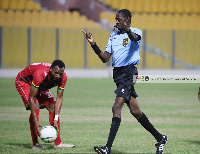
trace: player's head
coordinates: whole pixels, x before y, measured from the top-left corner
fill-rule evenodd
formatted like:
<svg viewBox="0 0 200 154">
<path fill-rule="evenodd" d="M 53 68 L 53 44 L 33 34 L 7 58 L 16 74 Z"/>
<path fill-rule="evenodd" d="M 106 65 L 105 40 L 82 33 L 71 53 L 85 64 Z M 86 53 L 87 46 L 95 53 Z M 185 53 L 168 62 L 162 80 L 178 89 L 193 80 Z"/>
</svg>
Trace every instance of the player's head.
<svg viewBox="0 0 200 154">
<path fill-rule="evenodd" d="M 116 22 L 116 26 L 118 29 L 122 29 L 126 26 L 124 25 L 129 26 L 130 26 L 131 20 L 131 18 L 132 16 L 130 11 L 126 9 L 123 9 L 119 10 L 116 14 L 116 18 L 115 16 Z"/>
<path fill-rule="evenodd" d="M 63 61 L 59 60 L 54 60 L 51 66 L 52 67 L 58 66 L 60 68 L 64 68 L 65 70 L 65 65 Z"/>
<path fill-rule="evenodd" d="M 50 71 L 50 76 L 52 80 L 57 81 L 61 78 L 62 78 L 64 72 L 65 66 L 65 64 L 60 60 L 54 60 L 51 66 Z"/>
</svg>

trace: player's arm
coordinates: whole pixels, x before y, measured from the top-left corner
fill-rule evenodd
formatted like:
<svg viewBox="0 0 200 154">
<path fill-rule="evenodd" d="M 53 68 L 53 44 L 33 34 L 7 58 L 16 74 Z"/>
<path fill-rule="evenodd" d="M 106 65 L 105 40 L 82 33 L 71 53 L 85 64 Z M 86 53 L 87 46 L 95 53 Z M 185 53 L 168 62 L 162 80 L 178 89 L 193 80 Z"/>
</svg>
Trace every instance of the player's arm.
<svg viewBox="0 0 200 154">
<path fill-rule="evenodd" d="M 35 98 L 38 92 L 38 89 L 35 88 L 31 86 L 30 88 L 29 101 L 30 108 L 32 117 L 33 117 L 33 121 L 36 127 L 38 135 L 40 135 L 40 132 L 39 127 L 41 127 L 42 129 L 42 127 L 38 120 L 37 119 L 36 113 L 35 109 L 36 111 L 35 104 Z"/>
<path fill-rule="evenodd" d="M 135 42 L 140 40 L 141 38 L 141 36 L 131 31 L 131 29 L 126 25 L 128 24 L 126 24 L 125 23 L 124 30 L 128 35 L 128 36 L 131 41 L 135 41 Z M 130 18 L 128 16 L 127 21 L 128 22 L 130 22 Z"/>
<path fill-rule="evenodd" d="M 63 98 L 63 91 L 62 91 L 58 89 L 57 92 L 57 97 L 55 107 L 55 115 L 59 115 L 61 109 Z"/>
<path fill-rule="evenodd" d="M 200 88 L 199 86 L 198 98 L 199 102 L 200 100 Z"/>
<path fill-rule="evenodd" d="M 110 60 L 111 54 L 107 52 L 102 52 L 97 45 L 95 41 L 94 43 L 94 39 L 91 33 L 90 32 L 88 33 L 82 30 L 83 33 L 85 34 L 86 38 L 91 45 L 91 46 L 95 52 L 99 57 L 102 61 L 104 63 L 108 62 L 109 58 Z"/>
<path fill-rule="evenodd" d="M 129 29 L 125 32 L 127 33 L 129 38 L 131 41 L 135 41 L 135 42 L 140 40 L 141 38 L 141 36 L 131 31 L 131 29 Z"/>
<path fill-rule="evenodd" d="M 59 131 L 58 126 L 58 119 L 60 112 L 62 104 L 63 98 L 63 91 L 62 91 L 58 89 L 57 92 L 57 97 L 55 107 L 55 113 L 54 122 L 54 126 L 57 130 L 58 131 Z"/>
</svg>

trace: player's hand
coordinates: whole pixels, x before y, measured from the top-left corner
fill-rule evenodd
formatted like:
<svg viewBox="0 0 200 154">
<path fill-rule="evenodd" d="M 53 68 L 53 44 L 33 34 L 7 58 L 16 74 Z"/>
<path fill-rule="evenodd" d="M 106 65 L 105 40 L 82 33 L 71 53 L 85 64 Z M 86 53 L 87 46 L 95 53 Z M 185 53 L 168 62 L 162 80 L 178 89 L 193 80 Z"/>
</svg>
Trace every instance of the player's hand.
<svg viewBox="0 0 200 154">
<path fill-rule="evenodd" d="M 35 124 L 36 129 L 39 136 L 42 135 L 40 133 L 40 129 L 38 128 L 42 128 L 42 126 L 39 122 L 38 120 Z"/>
<path fill-rule="evenodd" d="M 91 33 L 89 32 L 85 32 L 84 30 L 80 30 L 85 34 L 87 41 L 88 39 L 88 42 L 92 44 L 93 42 L 94 44 L 94 39 Z"/>
<path fill-rule="evenodd" d="M 59 132 L 58 125 L 58 121 L 56 120 L 54 120 L 54 126 L 53 124 L 54 128 L 58 131 L 56 132 Z"/>
</svg>

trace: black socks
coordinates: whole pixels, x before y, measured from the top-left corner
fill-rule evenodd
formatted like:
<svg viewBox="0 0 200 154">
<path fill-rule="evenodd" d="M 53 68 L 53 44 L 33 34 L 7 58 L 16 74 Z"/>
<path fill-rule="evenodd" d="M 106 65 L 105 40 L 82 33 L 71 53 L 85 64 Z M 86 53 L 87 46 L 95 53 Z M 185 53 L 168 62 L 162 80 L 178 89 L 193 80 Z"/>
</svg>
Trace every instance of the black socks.
<svg viewBox="0 0 200 154">
<path fill-rule="evenodd" d="M 151 133 L 158 142 L 161 140 L 162 140 L 162 134 L 159 133 L 149 121 L 145 114 L 143 113 L 141 117 L 138 120 L 138 121 L 145 129 Z M 114 117 L 113 116 L 112 121 L 110 131 L 108 139 L 106 146 L 109 150 L 110 152 L 111 150 L 111 148 L 116 135 L 120 125 L 121 119 L 122 118 Z"/>
<path fill-rule="evenodd" d="M 145 114 L 143 112 L 142 116 L 138 119 L 138 121 L 145 129 L 151 133 L 158 142 L 161 140 L 162 140 L 162 136 L 154 127 L 149 121 Z"/>
<path fill-rule="evenodd" d="M 113 117 L 112 120 L 110 131 L 108 139 L 106 146 L 107 148 L 108 146 L 109 151 L 110 151 L 114 140 L 118 130 L 119 126 L 120 126 L 121 118 L 115 117 Z"/>
</svg>

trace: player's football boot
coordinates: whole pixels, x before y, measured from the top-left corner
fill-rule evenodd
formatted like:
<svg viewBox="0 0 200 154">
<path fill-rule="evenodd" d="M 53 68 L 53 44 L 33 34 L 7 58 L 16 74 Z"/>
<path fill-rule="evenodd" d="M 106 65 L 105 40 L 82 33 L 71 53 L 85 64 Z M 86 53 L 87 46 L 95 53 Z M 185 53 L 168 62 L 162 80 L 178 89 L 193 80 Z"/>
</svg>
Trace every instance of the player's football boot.
<svg viewBox="0 0 200 154">
<path fill-rule="evenodd" d="M 56 148 L 72 148 L 76 146 L 72 144 L 68 144 L 66 143 L 62 142 L 58 145 L 53 147 Z"/>
<path fill-rule="evenodd" d="M 97 147 L 99 146 L 94 146 L 95 153 L 96 152 L 99 154 L 110 154 L 111 153 L 107 147 L 105 146 Z"/>
<path fill-rule="evenodd" d="M 156 154 L 162 154 L 163 152 L 164 145 L 166 144 L 168 139 L 167 136 L 163 135 L 162 136 L 162 140 L 156 143 L 155 145 L 157 149 L 156 152 Z"/>
<path fill-rule="evenodd" d="M 35 150 L 39 150 L 46 149 L 38 143 L 36 145 L 31 148 Z"/>
</svg>

